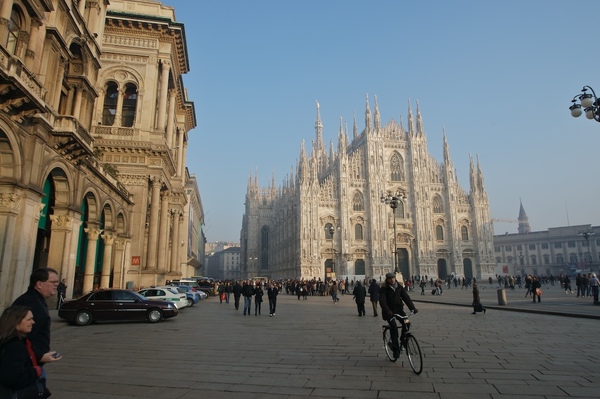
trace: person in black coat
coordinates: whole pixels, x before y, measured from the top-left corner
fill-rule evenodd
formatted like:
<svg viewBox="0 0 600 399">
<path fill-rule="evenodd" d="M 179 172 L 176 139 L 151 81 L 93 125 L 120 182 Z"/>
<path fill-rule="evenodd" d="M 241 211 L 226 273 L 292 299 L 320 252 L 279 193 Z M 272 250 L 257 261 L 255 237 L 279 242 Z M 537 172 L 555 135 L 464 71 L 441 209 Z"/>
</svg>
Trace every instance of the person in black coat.
<svg viewBox="0 0 600 399">
<path fill-rule="evenodd" d="M 378 317 L 378 311 L 379 293 L 380 287 L 376 280 L 377 279 L 372 279 L 371 283 L 369 287 L 368 292 L 370 296 L 370 300 L 372 304 L 373 309 L 374 317 Z"/>
<path fill-rule="evenodd" d="M 269 302 L 269 314 L 271 317 L 275 315 L 277 298 L 279 291 L 278 287 L 271 281 L 270 283 L 269 281 L 269 287 L 267 290 L 267 294 Z"/>
<path fill-rule="evenodd" d="M 27 307 L 14 305 L 5 309 L 0 319 L 0 382 L 3 391 L 8 389 L 19 391 L 19 397 L 26 397 L 31 389 L 35 393 L 39 391 L 46 392 L 38 397 L 42 398 L 50 396 L 49 391 L 45 388 L 46 374 L 41 365 L 59 360 L 63 357 L 51 350 L 41 356 L 39 364 L 33 351 L 31 343 L 26 337 L 32 330 L 35 323 L 31 309 Z M 37 383 L 42 387 L 38 388 Z"/>
<path fill-rule="evenodd" d="M 475 282 L 473 285 L 473 301 L 472 306 L 473 304 L 473 310 L 472 314 L 476 314 L 478 312 L 482 312 L 486 313 L 486 308 L 483 307 L 481 303 L 480 296 L 477 284 Z"/>
<path fill-rule="evenodd" d="M 393 354 L 395 358 L 399 357 L 400 351 L 400 346 L 398 340 L 398 326 L 393 314 L 406 315 L 403 308 L 405 303 L 412 312 L 417 313 L 418 311 L 414 305 L 409 295 L 404 288 L 404 287 L 397 283 L 395 273 L 387 273 L 385 281 L 380 290 L 379 297 L 379 302 L 381 307 L 382 317 L 385 320 L 389 322 L 392 344 Z"/>
<path fill-rule="evenodd" d="M 50 351 L 50 330 L 51 320 L 46 299 L 56 294 L 59 281 L 58 273 L 54 269 L 46 268 L 40 268 L 33 271 L 30 277 L 30 283 L 27 291 L 15 300 L 12 305 L 25 306 L 31 309 L 35 322 L 31 331 L 26 336 L 30 340 L 38 362 L 44 354 Z"/>
<path fill-rule="evenodd" d="M 243 285 L 242 288 L 242 294 L 244 297 L 244 309 L 243 314 L 246 315 L 250 315 L 252 301 L 252 297 L 254 293 L 254 288 L 250 281 L 246 280 Z"/>
<path fill-rule="evenodd" d="M 357 305 L 358 312 L 358 316 L 365 316 L 366 314 L 365 308 L 366 290 L 364 286 L 362 285 L 360 281 L 358 281 L 355 286 L 355 287 L 353 291 L 354 298 Z"/>
<path fill-rule="evenodd" d="M 261 305 L 263 301 L 263 297 L 264 293 L 260 284 L 257 284 L 256 288 L 254 289 L 255 305 L 255 316 L 260 315 L 261 313 Z"/>
<path fill-rule="evenodd" d="M 240 299 L 242 292 L 242 287 L 239 283 L 239 281 L 236 281 L 232 289 L 232 291 L 234 295 L 234 301 L 235 309 L 237 310 L 239 309 L 239 305 Z"/>
</svg>

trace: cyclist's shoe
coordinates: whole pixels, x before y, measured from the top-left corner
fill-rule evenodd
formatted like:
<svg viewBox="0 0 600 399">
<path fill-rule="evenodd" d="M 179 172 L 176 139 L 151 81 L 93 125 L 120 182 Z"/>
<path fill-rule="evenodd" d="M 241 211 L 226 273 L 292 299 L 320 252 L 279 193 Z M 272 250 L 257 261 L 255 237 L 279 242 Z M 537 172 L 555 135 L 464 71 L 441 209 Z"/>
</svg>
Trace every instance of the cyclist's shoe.
<svg viewBox="0 0 600 399">
<path fill-rule="evenodd" d="M 393 352 L 393 358 L 395 359 L 399 358 L 400 354 L 400 350 L 394 349 Z"/>
</svg>

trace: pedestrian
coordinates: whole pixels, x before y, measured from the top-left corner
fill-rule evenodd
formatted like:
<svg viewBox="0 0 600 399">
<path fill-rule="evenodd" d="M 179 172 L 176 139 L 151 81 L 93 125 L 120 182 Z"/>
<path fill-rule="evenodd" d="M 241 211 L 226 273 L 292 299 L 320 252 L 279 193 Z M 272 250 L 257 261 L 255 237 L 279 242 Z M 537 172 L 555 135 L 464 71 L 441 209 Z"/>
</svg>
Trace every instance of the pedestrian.
<svg viewBox="0 0 600 399">
<path fill-rule="evenodd" d="M 369 288 L 368 292 L 370 296 L 370 300 L 372 304 L 373 312 L 373 316 L 376 317 L 378 316 L 378 311 L 379 293 L 380 287 L 376 280 L 377 279 L 372 279 Z"/>
<path fill-rule="evenodd" d="M 235 309 L 238 310 L 239 308 L 240 299 L 242 292 L 242 287 L 239 282 L 237 280 L 232 288 L 232 291 L 234 295 L 234 301 Z"/>
<path fill-rule="evenodd" d="M 226 303 L 229 304 L 229 302 L 230 296 L 233 291 L 233 287 L 230 281 L 227 281 L 225 289 L 226 299 Z"/>
<path fill-rule="evenodd" d="M 267 290 L 267 294 L 269 302 L 269 313 L 270 317 L 275 316 L 277 297 L 279 290 L 277 286 L 271 281 L 269 282 L 269 287 Z"/>
<path fill-rule="evenodd" d="M 338 302 L 339 300 L 337 296 L 338 288 L 337 282 L 333 280 L 331 283 L 330 289 L 330 293 L 332 297 L 334 304 Z"/>
<path fill-rule="evenodd" d="M 531 290 L 533 294 L 533 303 L 537 302 L 536 301 L 536 295 L 538 299 L 537 303 L 541 302 L 541 284 L 537 276 L 532 276 Z"/>
<path fill-rule="evenodd" d="M 246 315 L 250 315 L 252 301 L 252 297 L 254 292 L 253 286 L 249 280 L 245 280 L 243 285 L 242 288 L 242 294 L 244 298 L 244 307 L 243 312 L 244 316 Z"/>
<path fill-rule="evenodd" d="M 360 281 L 357 281 L 355 287 L 353 291 L 354 298 L 357 305 L 358 312 L 358 316 L 360 317 L 362 316 L 366 316 L 365 306 L 366 294 L 366 290 L 364 286 L 362 285 Z"/>
<path fill-rule="evenodd" d="M 66 297 L 66 292 L 67 288 L 66 284 L 66 280 L 64 277 L 58 285 L 57 290 L 57 304 L 56 309 L 58 310 L 64 301 Z"/>
<path fill-rule="evenodd" d="M 59 281 L 58 274 L 56 270 L 49 268 L 40 268 L 33 271 L 30 276 L 30 282 L 27 291 L 16 299 L 12 305 L 25 306 L 31 309 L 35 322 L 27 337 L 31 343 L 38 363 L 44 354 L 50 351 L 50 330 L 51 320 L 46 300 L 56 294 Z"/>
<path fill-rule="evenodd" d="M 226 300 L 226 294 L 225 292 L 226 288 L 222 281 L 218 286 L 217 292 L 218 292 L 220 303 L 222 303 L 225 298 Z"/>
<path fill-rule="evenodd" d="M 563 278 L 563 283 L 565 291 L 565 294 L 572 294 L 573 292 L 571 288 L 571 281 L 568 275 Z"/>
<path fill-rule="evenodd" d="M 394 317 L 395 314 L 405 315 L 403 308 L 405 303 L 412 312 L 417 313 L 418 311 L 414 305 L 409 295 L 403 287 L 403 286 L 397 283 L 395 273 L 387 273 L 385 281 L 380 290 L 380 307 L 381 305 L 382 318 L 387 321 L 390 327 L 390 332 L 392 343 L 393 354 L 394 358 L 398 358 L 400 353 L 400 346 L 398 340 L 398 326 Z"/>
<path fill-rule="evenodd" d="M 481 312 L 486 313 L 486 308 L 483 307 L 481 303 L 478 287 L 476 283 L 473 283 L 473 300 L 472 307 L 473 305 L 473 310 L 472 314 L 476 314 L 477 312 Z"/>
<path fill-rule="evenodd" d="M 425 292 L 426 282 L 423 278 L 420 282 L 419 287 L 420 285 L 421 291 L 421 295 L 425 295 Z"/>
<path fill-rule="evenodd" d="M 263 301 L 262 297 L 263 299 L 264 292 L 262 289 L 261 284 L 257 284 L 256 288 L 254 289 L 255 307 L 255 316 L 260 315 L 261 313 L 261 305 Z"/>
<path fill-rule="evenodd" d="M 53 350 L 45 353 L 38 359 L 32 348 L 31 342 L 27 337 L 31 332 L 35 324 L 32 309 L 25 306 L 14 305 L 5 309 L 0 318 L 0 398 L 46 398 L 51 395 L 46 386 L 46 372 L 41 365 L 59 360 L 63 357 Z"/>
<path fill-rule="evenodd" d="M 594 272 L 591 275 L 590 281 L 589 283 L 592 291 L 593 299 L 594 303 L 597 304 L 598 303 L 599 295 L 599 280 Z"/>
</svg>

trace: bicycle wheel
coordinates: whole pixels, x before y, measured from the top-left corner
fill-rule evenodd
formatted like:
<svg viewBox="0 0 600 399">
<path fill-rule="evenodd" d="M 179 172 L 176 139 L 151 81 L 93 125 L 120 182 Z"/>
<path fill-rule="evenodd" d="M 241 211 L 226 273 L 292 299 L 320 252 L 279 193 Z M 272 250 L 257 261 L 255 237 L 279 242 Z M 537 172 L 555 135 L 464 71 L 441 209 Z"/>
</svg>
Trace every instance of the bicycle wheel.
<svg viewBox="0 0 600 399">
<path fill-rule="evenodd" d="M 386 354 L 387 358 L 394 363 L 397 359 L 393 357 L 393 351 L 391 341 L 391 336 L 390 329 L 386 327 L 383 331 L 383 337 L 384 347 Z"/>
<path fill-rule="evenodd" d="M 406 353 L 411 367 L 413 371 L 417 374 L 421 374 L 423 367 L 423 358 L 422 354 L 421 349 L 415 337 L 411 334 L 407 336 L 405 344 Z"/>
</svg>

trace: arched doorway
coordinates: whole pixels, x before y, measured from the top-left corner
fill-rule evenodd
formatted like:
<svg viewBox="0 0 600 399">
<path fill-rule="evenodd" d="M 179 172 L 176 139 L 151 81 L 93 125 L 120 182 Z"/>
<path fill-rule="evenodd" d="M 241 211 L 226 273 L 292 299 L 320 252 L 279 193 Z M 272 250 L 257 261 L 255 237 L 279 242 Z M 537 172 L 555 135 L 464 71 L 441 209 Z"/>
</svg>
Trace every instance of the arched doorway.
<svg viewBox="0 0 600 399">
<path fill-rule="evenodd" d="M 448 274 L 447 267 L 446 259 L 441 258 L 437 260 L 438 277 L 443 280 L 447 278 Z"/>
<path fill-rule="evenodd" d="M 463 261 L 463 267 L 466 279 L 471 279 L 474 277 L 474 273 L 472 265 L 472 262 L 470 258 L 464 258 Z"/>
<path fill-rule="evenodd" d="M 406 280 L 411 278 L 409 260 L 408 252 L 406 248 L 399 248 L 397 249 L 398 253 L 397 255 L 398 259 L 398 264 L 399 270 L 402 274 L 403 278 Z"/>
</svg>

